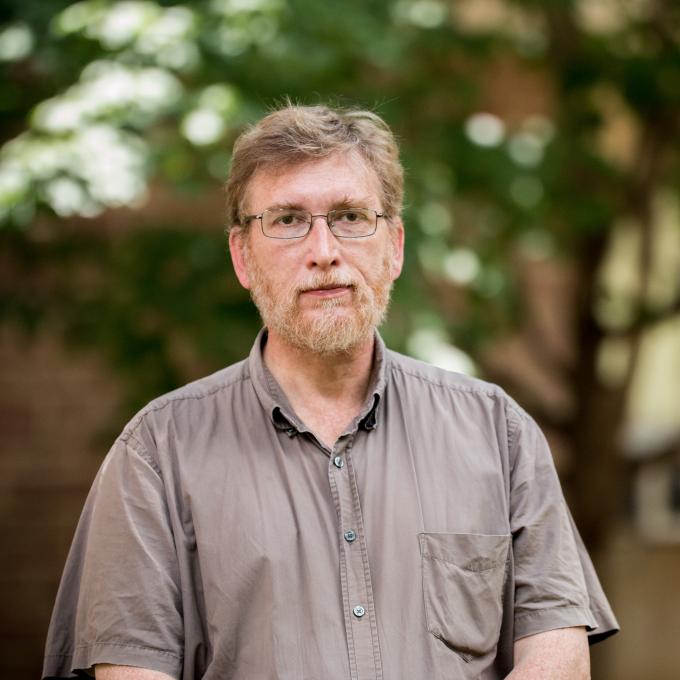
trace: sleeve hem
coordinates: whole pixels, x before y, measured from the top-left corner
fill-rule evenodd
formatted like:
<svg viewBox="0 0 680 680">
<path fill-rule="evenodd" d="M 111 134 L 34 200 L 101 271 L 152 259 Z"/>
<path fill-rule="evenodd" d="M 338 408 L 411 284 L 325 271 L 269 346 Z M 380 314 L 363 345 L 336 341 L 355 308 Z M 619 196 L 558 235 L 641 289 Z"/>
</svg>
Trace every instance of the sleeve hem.
<svg viewBox="0 0 680 680">
<path fill-rule="evenodd" d="M 597 622 L 588 608 L 574 606 L 564 606 L 527 612 L 516 616 L 514 637 L 515 641 L 520 638 L 555 629 L 582 626 L 591 631 L 597 628 Z"/>
<path fill-rule="evenodd" d="M 182 658 L 173 652 L 140 646 L 120 643 L 96 643 L 76 648 L 72 654 L 64 655 L 46 655 L 42 678 L 46 680 L 54 678 L 74 678 L 83 673 L 92 674 L 93 667 L 97 664 L 108 664 L 133 666 L 161 672 L 177 679 L 181 676 L 182 666 Z"/>
<path fill-rule="evenodd" d="M 610 610 L 595 608 L 591 607 L 591 610 L 597 622 L 595 629 L 588 629 L 588 639 L 590 646 L 602 641 L 619 632 L 620 628 L 618 621 Z"/>
</svg>

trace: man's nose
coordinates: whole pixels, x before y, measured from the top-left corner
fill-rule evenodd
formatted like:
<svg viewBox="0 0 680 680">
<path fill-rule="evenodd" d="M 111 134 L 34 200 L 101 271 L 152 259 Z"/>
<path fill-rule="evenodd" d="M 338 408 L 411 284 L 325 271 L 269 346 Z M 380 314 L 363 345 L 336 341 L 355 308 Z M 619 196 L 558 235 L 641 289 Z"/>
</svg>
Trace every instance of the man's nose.
<svg viewBox="0 0 680 680">
<path fill-rule="evenodd" d="M 326 215 L 321 214 L 319 215 L 311 215 L 312 225 L 306 239 L 307 245 L 307 266 L 311 268 L 317 267 L 324 268 L 336 266 L 340 263 L 339 250 L 339 243 L 336 237 L 332 232 L 328 223 Z"/>
</svg>

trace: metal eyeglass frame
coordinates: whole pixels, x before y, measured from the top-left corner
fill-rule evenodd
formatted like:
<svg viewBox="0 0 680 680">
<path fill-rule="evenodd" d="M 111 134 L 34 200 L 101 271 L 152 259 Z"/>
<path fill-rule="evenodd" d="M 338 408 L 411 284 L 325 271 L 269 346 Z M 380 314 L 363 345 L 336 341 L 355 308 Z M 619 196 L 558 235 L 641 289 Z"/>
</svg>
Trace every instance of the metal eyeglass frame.
<svg viewBox="0 0 680 680">
<path fill-rule="evenodd" d="M 366 238 L 375 234 L 378 226 L 378 219 L 387 215 L 384 212 L 380 213 L 373 209 L 356 207 L 355 210 L 363 210 L 375 213 L 375 222 L 373 230 L 369 233 L 358 236 L 349 236 L 337 234 L 333 228 L 334 224 L 331 218 L 332 214 L 338 212 L 352 210 L 352 208 L 348 208 L 334 209 L 325 214 L 314 214 L 308 211 L 299 210 L 291 212 L 298 212 L 309 216 L 308 227 L 304 234 L 293 236 L 271 236 L 264 231 L 263 217 L 265 213 L 279 211 L 284 212 L 288 209 L 267 209 L 258 214 L 246 215 L 241 218 L 243 225 L 248 224 L 251 220 L 256 219 L 260 220 L 261 231 L 265 237 L 278 240 L 290 240 L 303 238 L 308 235 L 312 228 L 315 218 L 320 217 L 325 219 L 329 229 L 336 238 L 351 239 Z"/>
</svg>

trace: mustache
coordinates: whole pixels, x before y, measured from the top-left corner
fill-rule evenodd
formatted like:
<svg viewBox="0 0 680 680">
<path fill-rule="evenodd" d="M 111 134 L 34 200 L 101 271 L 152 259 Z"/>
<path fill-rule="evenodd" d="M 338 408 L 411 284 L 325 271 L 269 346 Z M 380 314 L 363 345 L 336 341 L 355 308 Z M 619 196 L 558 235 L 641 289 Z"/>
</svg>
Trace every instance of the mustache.
<svg viewBox="0 0 680 680">
<path fill-rule="evenodd" d="M 300 283 L 294 291 L 299 294 L 312 290 L 338 288 L 343 287 L 347 287 L 353 290 L 357 287 L 357 282 L 350 277 L 340 275 L 319 275 L 309 278 Z"/>
</svg>

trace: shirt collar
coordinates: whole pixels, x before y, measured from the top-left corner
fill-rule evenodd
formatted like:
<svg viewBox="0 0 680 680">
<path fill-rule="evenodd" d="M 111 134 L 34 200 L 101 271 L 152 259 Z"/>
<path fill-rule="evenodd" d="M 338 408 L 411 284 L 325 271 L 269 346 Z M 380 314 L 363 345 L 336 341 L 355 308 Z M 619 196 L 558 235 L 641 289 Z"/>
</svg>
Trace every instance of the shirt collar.
<svg viewBox="0 0 680 680">
<path fill-rule="evenodd" d="M 291 437 L 299 433 L 310 431 L 294 412 L 286 396 L 277 381 L 264 363 L 263 350 L 267 340 L 267 329 L 263 328 L 259 333 L 253 345 L 248 360 L 249 371 L 253 385 L 261 405 L 267 412 L 273 425 L 278 429 L 283 430 Z M 350 433 L 359 428 L 371 430 L 376 429 L 379 413 L 379 406 L 384 394 L 386 383 L 388 356 L 381 335 L 376 331 L 373 358 L 368 395 L 358 415 L 347 428 L 346 433 Z"/>
</svg>

